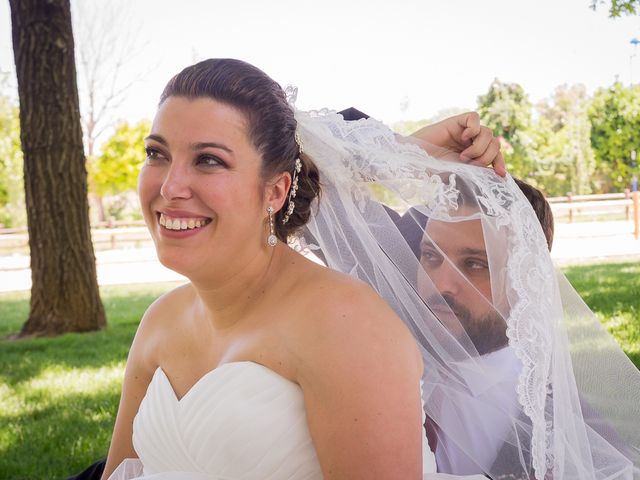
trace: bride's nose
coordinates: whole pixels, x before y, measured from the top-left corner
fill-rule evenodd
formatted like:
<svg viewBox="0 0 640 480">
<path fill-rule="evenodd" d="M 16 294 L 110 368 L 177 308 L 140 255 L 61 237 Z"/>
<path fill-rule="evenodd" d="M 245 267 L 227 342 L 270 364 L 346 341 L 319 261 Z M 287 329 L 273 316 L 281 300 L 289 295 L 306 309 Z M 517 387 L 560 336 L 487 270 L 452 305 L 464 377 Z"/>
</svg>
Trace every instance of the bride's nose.
<svg viewBox="0 0 640 480">
<path fill-rule="evenodd" d="M 166 200 L 186 199 L 191 197 L 192 193 L 192 179 L 187 165 L 182 164 L 178 162 L 172 162 L 167 170 L 161 186 L 160 193 L 162 197 Z"/>
</svg>

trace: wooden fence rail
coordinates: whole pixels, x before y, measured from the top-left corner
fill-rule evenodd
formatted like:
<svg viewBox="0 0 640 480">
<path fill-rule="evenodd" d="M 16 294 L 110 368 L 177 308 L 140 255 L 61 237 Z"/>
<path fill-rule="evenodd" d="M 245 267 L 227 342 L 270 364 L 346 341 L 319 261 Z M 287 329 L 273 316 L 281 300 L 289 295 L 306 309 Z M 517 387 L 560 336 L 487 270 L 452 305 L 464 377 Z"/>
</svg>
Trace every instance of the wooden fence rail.
<svg viewBox="0 0 640 480">
<path fill-rule="evenodd" d="M 119 249 L 117 248 L 133 248 L 153 245 L 148 231 L 143 221 L 130 221 L 128 222 L 107 222 L 92 226 L 91 232 L 95 251 Z M 28 253 L 28 233 L 26 228 L 21 228 L 17 229 L 0 229 L 0 255 L 7 255 L 15 253 Z"/>
<path fill-rule="evenodd" d="M 569 224 L 573 222 L 576 215 L 620 215 L 623 211 L 625 220 L 634 219 L 634 235 L 637 240 L 639 236 L 640 228 L 638 217 L 638 192 L 630 192 L 627 188 L 624 193 L 585 195 L 576 195 L 568 194 L 562 197 L 547 197 L 555 217 L 567 216 Z"/>
<path fill-rule="evenodd" d="M 578 215 L 603 215 L 624 216 L 627 220 L 634 219 L 634 235 L 637 240 L 640 236 L 640 193 L 627 191 L 623 193 L 588 195 L 569 195 L 562 197 L 551 197 L 547 199 L 550 204 L 555 217 L 559 219 L 566 217 L 571 224 Z M 152 241 L 143 221 L 114 221 L 97 224 L 92 226 L 92 235 L 94 247 L 97 251 L 121 248 L 128 248 L 152 245 Z M 15 229 L 0 229 L 0 255 L 6 255 L 14 253 L 28 253 L 28 233 L 25 227 Z"/>
</svg>

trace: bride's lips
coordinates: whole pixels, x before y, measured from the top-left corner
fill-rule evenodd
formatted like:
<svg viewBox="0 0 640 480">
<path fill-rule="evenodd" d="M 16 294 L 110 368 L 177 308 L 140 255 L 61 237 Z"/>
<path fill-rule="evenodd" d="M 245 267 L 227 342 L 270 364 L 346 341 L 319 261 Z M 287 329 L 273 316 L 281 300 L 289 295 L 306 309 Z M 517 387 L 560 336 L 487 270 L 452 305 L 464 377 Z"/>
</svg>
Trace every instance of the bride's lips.
<svg viewBox="0 0 640 480">
<path fill-rule="evenodd" d="M 161 235 L 173 238 L 183 238 L 195 235 L 205 229 L 213 220 L 209 217 L 203 216 L 193 212 L 178 210 L 157 210 L 155 213 L 157 221 L 158 230 Z"/>
</svg>

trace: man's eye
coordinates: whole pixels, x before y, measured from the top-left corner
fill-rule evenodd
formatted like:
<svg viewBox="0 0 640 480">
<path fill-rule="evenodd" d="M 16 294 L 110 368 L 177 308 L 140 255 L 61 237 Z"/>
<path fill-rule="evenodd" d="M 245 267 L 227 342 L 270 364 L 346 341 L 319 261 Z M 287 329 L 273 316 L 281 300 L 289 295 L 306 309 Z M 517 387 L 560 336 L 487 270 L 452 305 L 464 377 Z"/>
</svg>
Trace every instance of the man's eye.
<svg viewBox="0 0 640 480">
<path fill-rule="evenodd" d="M 477 271 L 483 271 L 488 269 L 488 265 L 485 261 L 479 260 L 466 260 L 465 265 L 468 270 Z"/>
<path fill-rule="evenodd" d="M 442 257 L 436 252 L 432 250 L 422 250 L 421 253 L 421 262 L 426 262 L 430 264 L 440 264 L 442 261 Z"/>
</svg>

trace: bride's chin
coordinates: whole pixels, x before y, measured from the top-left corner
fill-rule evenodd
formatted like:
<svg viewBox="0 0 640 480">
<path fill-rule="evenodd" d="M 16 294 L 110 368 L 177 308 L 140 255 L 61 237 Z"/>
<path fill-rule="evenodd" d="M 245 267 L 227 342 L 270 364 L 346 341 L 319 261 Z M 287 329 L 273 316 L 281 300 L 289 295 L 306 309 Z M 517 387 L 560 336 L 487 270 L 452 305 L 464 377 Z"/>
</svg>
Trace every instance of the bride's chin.
<svg viewBox="0 0 640 480">
<path fill-rule="evenodd" d="M 179 254 L 172 252 L 167 252 L 162 249 L 156 249 L 158 259 L 163 266 L 172 271 L 188 278 L 191 278 L 202 264 L 203 263 L 197 261 L 194 257 L 187 256 L 183 253 Z"/>
</svg>

